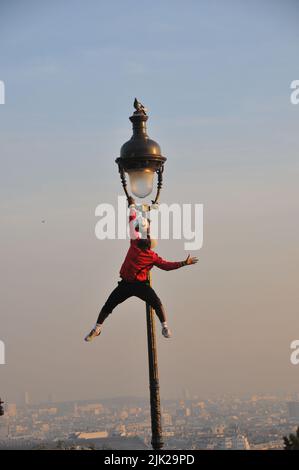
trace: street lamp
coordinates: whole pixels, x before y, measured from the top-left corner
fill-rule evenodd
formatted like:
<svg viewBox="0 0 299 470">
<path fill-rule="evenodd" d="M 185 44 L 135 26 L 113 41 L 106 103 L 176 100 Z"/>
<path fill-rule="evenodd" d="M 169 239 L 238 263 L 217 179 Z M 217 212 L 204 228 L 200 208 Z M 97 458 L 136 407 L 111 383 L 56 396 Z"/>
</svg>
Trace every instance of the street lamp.
<svg viewBox="0 0 299 470">
<path fill-rule="evenodd" d="M 146 108 L 135 98 L 134 105 L 135 110 L 132 116 L 129 118 L 133 125 L 133 134 L 130 140 L 125 143 L 121 148 L 120 157 L 115 160 L 118 166 L 122 184 L 125 193 L 128 199 L 129 195 L 127 187 L 126 174 L 128 174 L 132 193 L 137 197 L 142 199 L 151 194 L 153 190 L 154 177 L 157 173 L 157 186 L 155 198 L 151 201 L 154 205 L 158 202 L 162 185 L 163 172 L 166 159 L 161 153 L 160 147 L 158 143 L 148 137 L 146 129 L 146 123 L 148 119 L 146 112 Z M 161 417 L 158 367 L 155 324 L 154 311 L 147 302 L 146 307 L 147 329 L 150 397 L 151 415 L 152 441 L 151 441 L 153 449 L 158 450 L 163 447 Z M 146 206 L 146 210 L 150 210 L 150 206 Z M 149 274 L 149 281 L 151 285 L 151 277 Z"/>
<path fill-rule="evenodd" d="M 143 198 L 147 196 L 152 192 L 155 172 L 157 175 L 157 190 L 155 198 L 152 202 L 156 203 L 158 202 L 162 185 L 162 176 L 166 157 L 162 156 L 160 147 L 158 143 L 148 137 L 146 129 L 146 123 L 148 119 L 145 108 L 135 99 L 134 103 L 135 111 L 129 118 L 133 125 L 133 134 L 130 140 L 123 144 L 120 151 L 120 157 L 115 160 L 118 166 L 123 188 L 127 197 L 129 197 L 125 173 L 129 175 L 130 184 L 132 193 L 139 198 Z"/>
</svg>

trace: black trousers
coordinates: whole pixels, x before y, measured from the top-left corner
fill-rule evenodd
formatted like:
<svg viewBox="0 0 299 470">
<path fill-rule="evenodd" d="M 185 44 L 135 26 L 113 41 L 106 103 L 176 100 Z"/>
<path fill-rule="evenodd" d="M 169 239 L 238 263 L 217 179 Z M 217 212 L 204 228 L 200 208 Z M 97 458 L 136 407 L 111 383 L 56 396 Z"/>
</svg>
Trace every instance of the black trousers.
<svg viewBox="0 0 299 470">
<path fill-rule="evenodd" d="M 148 281 L 144 281 L 127 282 L 123 280 L 118 282 L 118 286 L 112 291 L 104 305 L 101 310 L 98 317 L 97 323 L 102 324 L 107 317 L 113 310 L 116 306 L 123 302 L 130 297 L 135 296 L 143 300 L 153 307 L 161 323 L 162 322 L 166 322 L 166 317 L 165 312 L 162 304 L 158 296 L 152 287 L 150 286 Z"/>
</svg>

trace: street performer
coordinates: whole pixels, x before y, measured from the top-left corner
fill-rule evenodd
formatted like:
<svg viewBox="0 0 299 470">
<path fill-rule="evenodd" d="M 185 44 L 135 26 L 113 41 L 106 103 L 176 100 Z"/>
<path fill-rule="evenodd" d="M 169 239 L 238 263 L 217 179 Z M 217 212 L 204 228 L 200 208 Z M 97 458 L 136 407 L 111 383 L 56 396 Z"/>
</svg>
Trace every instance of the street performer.
<svg viewBox="0 0 299 470">
<path fill-rule="evenodd" d="M 118 282 L 118 286 L 111 293 L 100 311 L 96 324 L 84 340 L 90 342 L 102 332 L 103 324 L 105 320 L 115 307 L 130 297 L 135 296 L 141 299 L 150 305 L 155 311 L 161 323 L 162 329 L 162 335 L 166 338 L 171 338 L 171 332 L 167 324 L 166 314 L 162 303 L 155 291 L 150 285 L 148 278 L 149 271 L 155 266 L 163 270 L 169 271 L 197 263 L 198 258 L 189 256 L 183 261 L 172 262 L 165 260 L 152 250 L 153 242 L 150 237 L 150 232 L 149 228 L 150 220 L 143 218 L 136 224 L 137 220 L 135 202 L 130 196 L 128 200 L 129 206 L 130 247 L 120 270 L 121 281 Z"/>
</svg>

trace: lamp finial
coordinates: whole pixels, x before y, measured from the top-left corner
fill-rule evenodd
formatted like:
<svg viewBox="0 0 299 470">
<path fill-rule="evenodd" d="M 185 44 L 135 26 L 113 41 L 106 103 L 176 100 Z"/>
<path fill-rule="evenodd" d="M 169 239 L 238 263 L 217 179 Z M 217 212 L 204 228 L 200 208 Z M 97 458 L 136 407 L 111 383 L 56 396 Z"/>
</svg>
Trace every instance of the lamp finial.
<svg viewBox="0 0 299 470">
<path fill-rule="evenodd" d="M 135 116 L 137 114 L 142 114 L 147 115 L 147 108 L 136 99 L 138 98 L 135 98 L 134 103 L 134 107 L 136 111 L 134 112 Z"/>
</svg>

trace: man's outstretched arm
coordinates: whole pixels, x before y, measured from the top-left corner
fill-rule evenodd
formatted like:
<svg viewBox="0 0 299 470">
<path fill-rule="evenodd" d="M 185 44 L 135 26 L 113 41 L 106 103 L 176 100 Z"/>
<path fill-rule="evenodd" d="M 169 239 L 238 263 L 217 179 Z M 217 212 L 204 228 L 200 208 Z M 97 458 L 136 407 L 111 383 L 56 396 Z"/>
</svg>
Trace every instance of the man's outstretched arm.
<svg viewBox="0 0 299 470">
<path fill-rule="evenodd" d="M 172 270 L 177 269 L 184 266 L 195 264 L 199 261 L 197 257 L 190 257 L 190 255 L 183 261 L 175 262 L 167 261 L 162 258 L 156 254 L 155 255 L 154 262 L 153 264 L 159 268 L 168 271 Z"/>
</svg>

